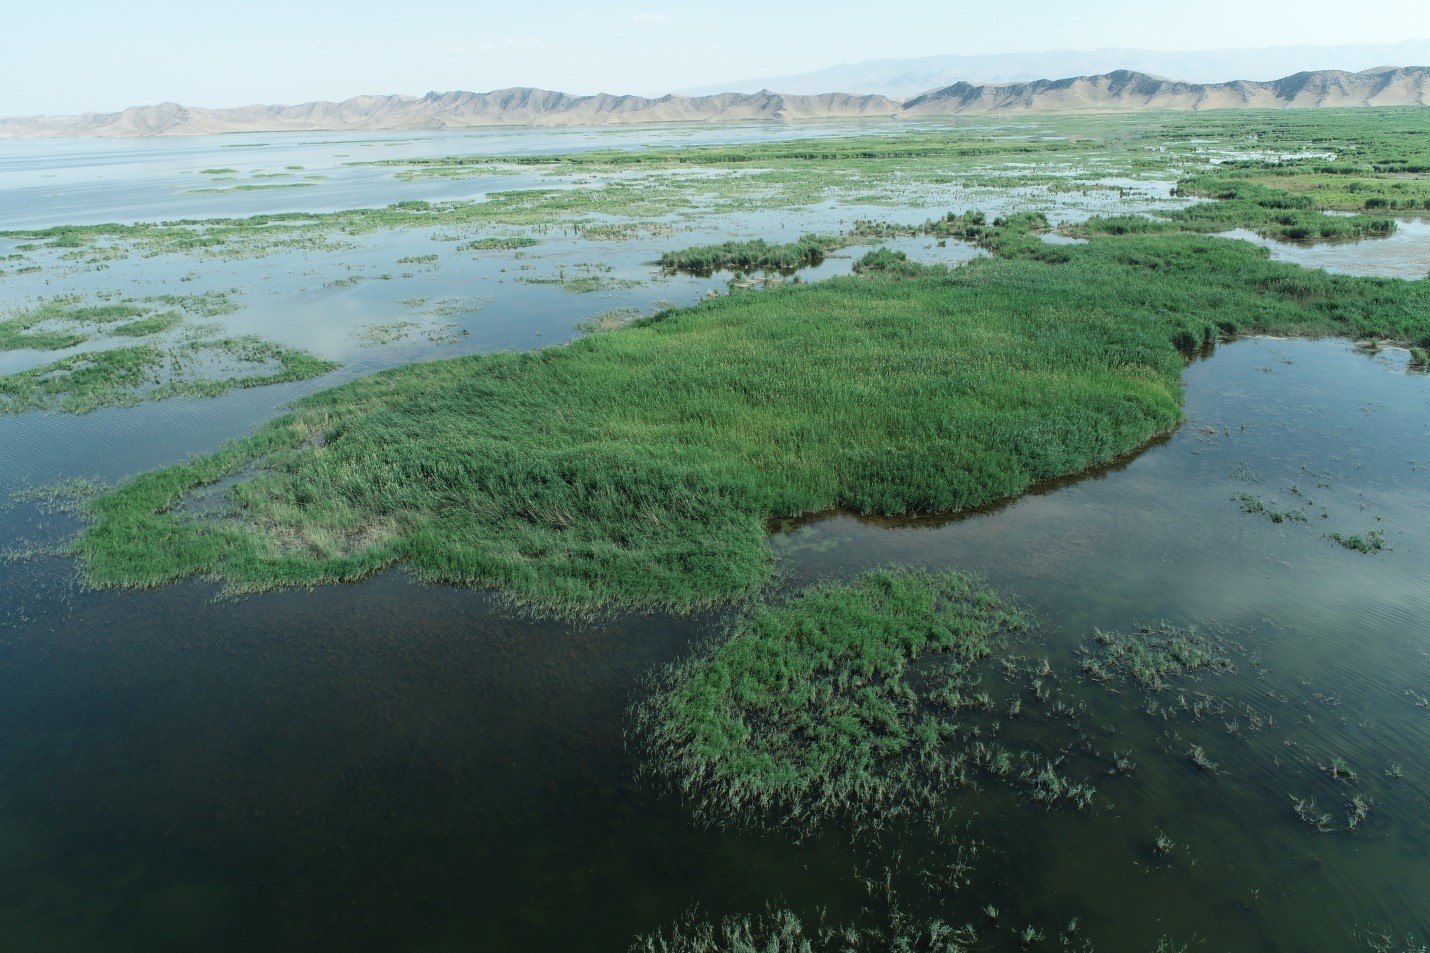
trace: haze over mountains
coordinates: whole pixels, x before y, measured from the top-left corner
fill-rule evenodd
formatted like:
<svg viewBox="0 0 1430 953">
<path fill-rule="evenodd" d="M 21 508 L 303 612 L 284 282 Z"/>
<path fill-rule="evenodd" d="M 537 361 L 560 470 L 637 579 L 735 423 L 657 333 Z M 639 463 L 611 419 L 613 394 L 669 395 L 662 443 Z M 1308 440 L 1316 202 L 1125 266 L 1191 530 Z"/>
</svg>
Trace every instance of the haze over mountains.
<svg viewBox="0 0 1430 953">
<path fill-rule="evenodd" d="M 193 108 L 171 103 L 77 116 L 0 119 L 0 138 L 177 136 L 235 132 L 378 130 L 437 130 L 512 125 L 597 125 L 687 122 L 789 121 L 864 118 L 921 119 L 972 113 L 1119 112 L 1158 109 L 1308 108 L 1430 105 L 1430 67 L 1403 67 L 1350 72 L 1328 70 L 1300 73 L 1270 82 L 1238 81 L 1207 84 L 1173 80 L 1128 70 L 1064 79 L 988 85 L 960 82 L 901 101 L 880 95 L 752 93 L 725 93 L 701 97 L 578 96 L 524 87 L 479 94 L 461 91 L 414 96 L 359 96 L 339 102 L 315 102 L 292 106 L 257 105 L 222 109 Z"/>
<path fill-rule="evenodd" d="M 1008 84 L 1052 78 L 1097 75 L 1126 69 L 1196 83 L 1218 83 L 1236 80 L 1270 80 L 1306 71 L 1329 70 L 1357 71 L 1398 64 L 1430 64 L 1430 38 L 1396 43 L 1324 46 L 1298 46 L 1170 52 L 1141 49 L 1105 48 L 1090 51 L 1060 50 L 1030 53 L 950 55 L 878 60 L 835 66 L 811 72 L 733 81 L 711 86 L 676 91 L 690 96 L 721 92 L 751 92 L 772 88 L 791 95 L 834 91 L 880 95 L 902 100 L 961 82 L 976 84 Z"/>
</svg>

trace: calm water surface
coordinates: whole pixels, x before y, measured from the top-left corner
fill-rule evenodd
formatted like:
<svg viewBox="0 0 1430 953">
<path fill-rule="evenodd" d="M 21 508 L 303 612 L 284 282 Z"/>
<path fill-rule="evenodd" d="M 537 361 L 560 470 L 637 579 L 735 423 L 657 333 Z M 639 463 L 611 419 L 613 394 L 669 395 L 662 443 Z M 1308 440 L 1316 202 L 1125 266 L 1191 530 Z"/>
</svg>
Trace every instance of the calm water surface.
<svg viewBox="0 0 1430 953">
<path fill-rule="evenodd" d="M 627 712 L 655 670 L 719 631 L 720 616 L 618 615 L 577 623 L 528 618 L 477 592 L 415 584 L 398 570 L 361 584 L 226 600 L 202 582 L 137 593 L 84 591 L 66 559 L 0 561 L 0 945 L 6 950 L 616 950 L 696 906 L 705 914 L 752 913 L 776 903 L 838 922 L 859 917 L 870 900 L 860 878 L 895 864 L 892 844 L 707 830 L 676 799 L 641 779 Z M 787 587 L 894 563 L 974 571 L 1027 607 L 1041 625 L 1016 651 L 1050 659 L 1065 697 L 1088 706 L 1080 726 L 1094 751 L 1069 767 L 1099 787 L 1091 810 L 1045 809 L 996 787 L 965 794 L 955 816 L 964 841 L 983 841 L 967 885 L 908 901 L 917 912 L 980 925 L 986 949 L 1016 949 L 1012 927 L 1033 923 L 1051 938 L 1073 917 L 1096 950 L 1151 950 L 1162 936 L 1212 951 L 1356 951 L 1368 929 L 1422 942 L 1430 931 L 1430 699 L 1430 376 L 1407 372 L 1404 352 L 1361 353 L 1345 342 L 1254 339 L 1224 345 L 1186 369 L 1187 423 L 1172 437 L 1116 467 L 962 519 L 891 523 L 831 514 L 778 527 L 773 539 Z M 414 359 L 569 339 L 576 323 L 602 309 L 694 300 L 726 279 L 655 278 L 648 263 L 672 238 L 601 244 L 554 237 L 532 258 L 467 259 L 342 289 L 321 282 L 356 265 L 370 273 L 433 243 L 428 235 L 386 234 L 353 251 L 201 265 L 193 286 L 242 287 L 244 310 L 222 320 L 348 362 L 322 381 L 89 414 L 0 416 L 0 494 L 78 475 L 114 479 L 206 450 L 271 418 L 285 402 L 346 377 Z M 224 143 L 150 142 L 1 150 L 0 209 L 55 222 L 70 216 L 145 217 L 176 178 L 248 151 Z M 1187 688 L 1215 697 L 1206 717 L 1147 715 L 1141 693 L 1083 682 L 1075 653 L 1093 631 L 1159 622 L 1217 628 L 1235 645 L 1236 671 Z M 352 327 L 388 318 L 415 289 L 469 300 L 462 343 L 361 347 Z M 821 208 L 700 222 L 677 240 L 819 230 L 862 212 Z M 66 287 L 144 291 L 177 282 L 191 261 L 134 260 L 65 278 Z M 454 152 L 441 137 L 347 137 L 337 145 L 279 144 L 265 162 L 317 166 L 314 150 Z M 0 512 L 0 539 L 19 548 L 53 542 L 74 529 L 73 517 L 26 501 Z M 512 279 L 600 260 L 642 286 L 582 296 Z M 552 151 L 567 132 L 491 133 L 470 149 Z M 96 206 L 92 169 L 125 164 L 131 197 Z M 38 276 L 0 277 L 0 296 L 11 305 L 46 293 Z M 1325 536 L 1382 531 L 1387 550 L 1360 555 Z M 364 205 L 377 187 L 407 188 L 363 169 L 342 180 Z M 1296 818 L 1292 798 L 1314 799 L 1335 829 L 1320 833 Z M 905 242 L 912 255 L 958 261 L 975 253 L 966 246 Z M 1307 515 L 1301 523 L 1244 512 L 1242 496 Z M 1361 242 L 1349 268 L 1384 269 L 1383 245 Z M 1373 803 L 1360 830 L 1345 832 L 1346 803 L 1357 793 Z M 1104 754 L 1131 751 L 1133 775 L 1107 777 Z M 1354 784 L 1331 779 L 1323 767 L 1339 756 L 1360 775 Z M 1196 771 L 1184 752 L 1200 744 L 1219 769 Z M 1064 732 L 1058 720 L 1030 712 L 1028 732 Z M 1160 830 L 1178 844 L 1165 858 L 1150 847 Z M 997 928 L 977 912 L 987 902 L 1004 911 Z M 922 220 L 927 208 L 871 214 Z M 850 258 L 836 258 L 814 276 L 847 270 Z M 17 353 L 8 368 L 52 357 Z M 58 189 L 48 206 L 29 189 Z M 587 133 L 582 147 L 614 141 Z"/>
</svg>

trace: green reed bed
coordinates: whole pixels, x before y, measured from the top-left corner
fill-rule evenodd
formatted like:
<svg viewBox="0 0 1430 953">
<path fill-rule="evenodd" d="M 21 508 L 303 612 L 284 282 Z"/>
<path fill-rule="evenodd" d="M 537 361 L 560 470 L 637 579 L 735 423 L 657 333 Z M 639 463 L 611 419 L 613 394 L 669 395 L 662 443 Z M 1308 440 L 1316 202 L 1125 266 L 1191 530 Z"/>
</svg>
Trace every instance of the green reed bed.
<svg viewBox="0 0 1430 953">
<path fill-rule="evenodd" d="M 1388 217 L 1359 214 L 1330 216 L 1317 209 L 1311 197 L 1271 188 L 1255 182 L 1215 176 L 1193 176 L 1178 184 L 1182 194 L 1209 197 L 1215 201 L 1194 204 L 1165 213 L 1155 218 L 1133 215 L 1097 216 L 1066 230 L 1077 235 L 1114 235 L 1185 231 L 1212 233 L 1246 229 L 1271 238 L 1294 241 L 1322 241 L 1385 237 L 1395 232 L 1396 222 Z"/>
<path fill-rule="evenodd" d="M 707 276 L 721 270 L 742 271 L 776 271 L 789 273 L 801 268 L 819 265 L 830 252 L 847 246 L 852 239 L 841 236 L 823 236 L 808 234 L 792 242 L 776 245 L 759 239 L 744 241 L 730 241 L 715 245 L 697 246 L 663 254 L 659 260 L 660 267 L 668 271 L 676 271 Z"/>
<path fill-rule="evenodd" d="M 489 237 L 476 240 L 466 243 L 458 247 L 457 251 L 489 251 L 514 250 L 532 247 L 539 244 L 538 240 L 529 236 L 512 236 L 508 237 Z"/>
<path fill-rule="evenodd" d="M 1430 166 L 1411 172 L 1402 171 L 1400 166 L 1390 164 L 1384 167 L 1303 162 L 1270 166 L 1262 164 L 1240 163 L 1222 170 L 1227 177 L 1234 176 L 1309 199 L 1319 209 L 1349 212 L 1397 212 L 1414 213 L 1430 211 Z"/>
<path fill-rule="evenodd" d="M 1045 214 L 1038 212 L 1025 212 L 999 217 L 990 221 L 982 211 L 973 210 L 963 213 L 947 213 L 942 217 L 929 220 L 919 225 L 903 225 L 880 221 L 862 220 L 856 221 L 846 243 L 867 243 L 891 238 L 919 236 L 966 242 L 993 251 L 999 250 L 1006 242 L 1024 243 L 1029 235 L 1045 233 L 1052 229 Z"/>
<path fill-rule="evenodd" d="M 1179 422 L 1181 353 L 1229 333 L 1268 331 L 1416 340 L 1430 331 L 1427 283 L 1332 276 L 1270 261 L 1265 251 L 1245 243 L 1186 235 L 1104 238 L 1075 247 L 1008 235 L 999 256 L 954 269 L 910 269 L 906 276 L 855 277 L 723 297 L 564 346 L 531 353 L 478 355 L 396 369 L 308 398 L 291 414 L 219 453 L 139 478 L 96 504 L 82 548 L 88 572 L 100 583 L 152 585 L 189 574 L 211 575 L 241 589 L 351 579 L 403 562 L 424 578 L 497 588 L 517 600 L 557 610 L 620 604 L 688 608 L 738 596 L 764 583 L 771 570 L 764 525 L 772 517 L 843 507 L 881 515 L 954 511 L 1015 496 L 1037 483 L 1111 461 Z M 237 490 L 246 519 L 215 526 L 171 510 L 189 490 L 272 454 Z M 314 432 L 327 436 L 319 447 L 303 443 Z"/>
</svg>

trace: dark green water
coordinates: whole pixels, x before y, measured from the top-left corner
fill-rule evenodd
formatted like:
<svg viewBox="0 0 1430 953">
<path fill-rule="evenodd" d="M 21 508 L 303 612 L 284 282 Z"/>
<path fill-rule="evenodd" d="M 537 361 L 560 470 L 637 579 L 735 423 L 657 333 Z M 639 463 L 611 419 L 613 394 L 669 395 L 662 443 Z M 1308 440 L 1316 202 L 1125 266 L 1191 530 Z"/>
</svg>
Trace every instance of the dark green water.
<svg viewBox="0 0 1430 953">
<path fill-rule="evenodd" d="M 650 671 L 715 630 L 715 618 L 618 617 L 577 625 L 522 618 L 479 593 L 412 585 L 398 571 L 361 585 L 222 601 L 198 583 L 139 593 L 75 591 L 63 560 L 39 560 L 0 568 L 10 619 L 0 643 L 0 931 L 6 950 L 617 950 L 698 903 L 704 912 L 756 912 L 772 902 L 854 918 L 868 900 L 855 875 L 889 859 L 836 833 L 800 844 L 781 836 L 700 830 L 678 802 L 637 780 L 637 757 L 626 747 L 627 709 Z M 1092 810 L 1045 809 L 993 789 L 969 795 L 960 821 L 985 842 L 967 886 L 929 905 L 959 923 L 994 901 L 1008 924 L 1037 923 L 1050 937 L 1072 916 L 1098 950 L 1150 950 L 1163 935 L 1210 950 L 1347 950 L 1366 927 L 1422 938 L 1430 926 L 1426 809 L 1430 676 L 1430 378 L 1404 373 L 1402 354 L 1370 359 L 1342 343 L 1253 340 L 1222 347 L 1187 370 L 1187 424 L 1170 440 L 1112 471 L 961 520 L 888 526 L 834 516 L 777 537 L 790 585 L 892 562 L 975 570 L 1032 609 L 1044 627 L 1027 650 L 1052 657 L 1063 689 L 1092 708 L 1084 726 L 1102 750 L 1131 749 L 1139 767 L 1130 778 L 1103 778 Z M 1238 672 L 1196 686 L 1275 719 L 1273 728 L 1229 734 L 1225 716 L 1164 721 L 1142 714 L 1140 694 L 1081 683 L 1070 654 L 1090 630 L 1153 621 L 1236 625 Z M 1314 797 L 1339 825 L 1351 788 L 1320 770 L 1333 755 L 1348 761 L 1375 807 L 1360 831 L 1318 833 L 1294 817 L 1290 797 Z M 1290 504 L 1292 484 L 1315 500 L 1308 523 L 1277 523 L 1241 511 L 1238 493 Z M 1321 537 L 1379 526 L 1390 551 L 1361 556 Z M 20 507 L 6 514 L 13 527 L 60 529 L 65 519 Z M 1180 752 L 1200 742 L 1220 771 L 1196 772 Z M 1159 829 L 1178 841 L 1171 860 L 1158 860 L 1149 844 Z M 1009 928 L 984 931 L 992 949 L 1015 946 Z"/>
</svg>

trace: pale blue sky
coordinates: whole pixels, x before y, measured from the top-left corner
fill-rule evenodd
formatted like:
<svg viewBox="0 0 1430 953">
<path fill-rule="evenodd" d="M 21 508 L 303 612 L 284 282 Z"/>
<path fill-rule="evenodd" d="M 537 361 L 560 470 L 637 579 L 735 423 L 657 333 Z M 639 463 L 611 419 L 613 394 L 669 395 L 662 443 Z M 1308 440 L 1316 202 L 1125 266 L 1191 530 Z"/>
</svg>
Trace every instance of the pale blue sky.
<svg viewBox="0 0 1430 953">
<path fill-rule="evenodd" d="M 601 91 L 651 94 L 747 77 L 807 71 L 844 62 L 892 57 L 1126 46 L 1168 50 L 1396 41 L 1430 36 L 1430 3 L 1425 0 L 1044 0 L 871 2 L 867 0 L 576 1 L 381 0 L 14 0 L 0 19 L 0 115 L 106 110 L 166 100 L 211 106 L 335 99 L 357 94 L 535 85 L 578 93 Z"/>
</svg>

